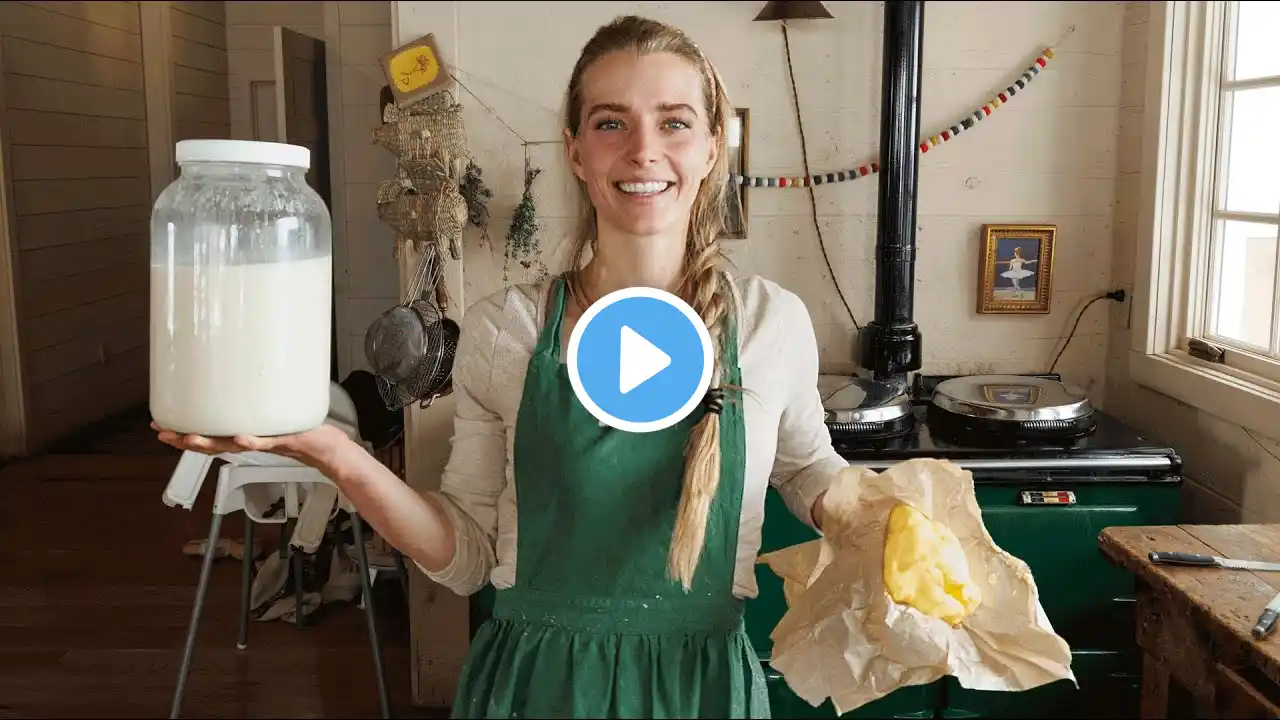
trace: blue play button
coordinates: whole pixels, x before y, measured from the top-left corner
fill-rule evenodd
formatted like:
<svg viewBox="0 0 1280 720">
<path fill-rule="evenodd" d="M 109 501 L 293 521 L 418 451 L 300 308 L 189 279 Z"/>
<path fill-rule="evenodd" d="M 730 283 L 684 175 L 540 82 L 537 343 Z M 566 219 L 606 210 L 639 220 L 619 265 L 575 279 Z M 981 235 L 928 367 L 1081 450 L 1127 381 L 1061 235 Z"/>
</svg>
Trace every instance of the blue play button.
<svg viewBox="0 0 1280 720">
<path fill-rule="evenodd" d="M 657 289 L 638 287 L 616 291 L 595 302 L 576 324 L 569 340 L 567 361 L 571 383 L 579 402 L 599 421 L 614 428 L 632 432 L 650 432 L 670 427 L 685 418 L 700 404 L 709 386 L 713 367 L 710 335 L 694 309 L 672 294 Z"/>
</svg>

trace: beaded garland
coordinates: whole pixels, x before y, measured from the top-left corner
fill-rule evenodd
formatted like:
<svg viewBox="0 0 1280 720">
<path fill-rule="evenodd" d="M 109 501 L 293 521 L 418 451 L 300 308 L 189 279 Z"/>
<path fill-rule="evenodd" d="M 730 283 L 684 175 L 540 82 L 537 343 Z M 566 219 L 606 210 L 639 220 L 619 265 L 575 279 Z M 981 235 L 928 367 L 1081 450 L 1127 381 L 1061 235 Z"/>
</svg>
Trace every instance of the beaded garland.
<svg viewBox="0 0 1280 720">
<path fill-rule="evenodd" d="M 1046 48 L 1017 80 L 969 115 L 949 127 L 921 142 L 918 146 L 920 153 L 927 153 L 930 149 L 938 146 L 973 128 L 986 117 L 1006 103 L 1032 81 L 1054 56 L 1051 48 Z M 849 170 L 808 176 L 792 176 L 772 177 L 733 175 L 731 180 L 740 186 L 770 188 L 800 188 L 854 180 L 879 171 L 879 163 L 873 162 Z"/>
</svg>

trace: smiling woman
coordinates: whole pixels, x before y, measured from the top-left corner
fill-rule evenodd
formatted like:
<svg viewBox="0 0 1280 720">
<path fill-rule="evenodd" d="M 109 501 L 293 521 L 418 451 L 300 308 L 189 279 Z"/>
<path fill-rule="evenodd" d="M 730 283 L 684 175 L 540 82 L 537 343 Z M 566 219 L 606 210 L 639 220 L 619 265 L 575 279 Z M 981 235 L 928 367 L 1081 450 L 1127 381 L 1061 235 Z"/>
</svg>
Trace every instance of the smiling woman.
<svg viewBox="0 0 1280 720">
<path fill-rule="evenodd" d="M 734 279 L 724 272 L 720 245 L 729 186 L 727 130 L 733 111 L 716 70 L 695 43 L 674 27 L 627 16 L 604 27 L 588 42 L 570 77 L 564 132 L 567 159 L 579 183 L 581 214 L 567 273 L 544 284 L 510 288 L 476 303 L 464 316 L 455 382 L 459 397 L 457 431 L 439 499 L 457 529 L 456 553 L 445 566 L 421 565 L 431 578 L 467 595 L 490 583 L 497 589 L 495 607 L 474 638 L 453 707 L 454 716 L 663 717 L 768 717 L 769 709 L 761 666 L 742 626 L 743 599 L 755 596 L 754 561 L 759 547 L 766 488 L 775 485 L 799 519 L 815 527 L 814 507 L 845 465 L 829 444 L 816 385 L 817 348 L 809 315 L 797 296 L 761 278 Z M 601 428 L 573 395 L 561 351 L 589 307 L 617 290 L 643 287 L 667 290 L 690 305 L 711 336 L 715 359 L 710 400 L 668 429 L 639 434 Z"/>
<path fill-rule="evenodd" d="M 808 311 L 796 295 L 763 278 L 729 276 L 719 247 L 728 188 L 726 139 L 731 107 L 717 72 L 698 46 L 675 27 L 625 16 L 597 30 L 572 71 L 564 127 L 566 155 L 579 185 L 582 211 L 568 271 L 543 282 L 515 285 L 479 300 L 463 314 L 453 376 L 454 432 L 440 490 L 419 495 L 342 435 L 322 430 L 284 438 L 213 441 L 162 434 L 167 443 L 212 452 L 251 449 L 285 453 L 319 469 L 334 481 L 379 535 L 414 560 L 429 578 L 463 596 L 492 586 L 496 600 L 470 645 L 453 706 L 455 717 L 606 717 L 763 718 L 770 713 L 761 663 L 743 627 L 744 599 L 756 596 L 755 572 L 767 491 L 773 485 L 797 518 L 817 530 L 822 498 L 848 465 L 832 448 L 817 386 L 818 348 Z M 654 288 L 678 296 L 705 327 L 712 356 L 711 389 L 661 428 L 641 433 L 602 426 L 576 395 L 564 355 L 575 327 L 600 298 L 628 288 Z M 657 384 L 629 391 L 656 393 Z M 623 373 L 621 364 L 597 372 Z"/>
</svg>

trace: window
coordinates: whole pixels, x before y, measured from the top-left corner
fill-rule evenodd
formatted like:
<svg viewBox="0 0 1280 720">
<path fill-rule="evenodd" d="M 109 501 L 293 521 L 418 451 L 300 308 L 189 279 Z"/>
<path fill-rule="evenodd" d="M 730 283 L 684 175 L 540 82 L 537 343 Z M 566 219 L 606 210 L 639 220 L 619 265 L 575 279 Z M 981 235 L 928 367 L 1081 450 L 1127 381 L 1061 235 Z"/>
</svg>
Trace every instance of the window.
<svg viewBox="0 0 1280 720">
<path fill-rule="evenodd" d="M 1272 130 L 1280 116 L 1280 55 L 1272 48 L 1280 34 L 1280 3 L 1198 1 L 1151 3 L 1142 181 L 1143 191 L 1130 371 L 1134 381 L 1252 429 L 1272 430 L 1280 426 L 1280 138 Z"/>
<path fill-rule="evenodd" d="M 1248 363 L 1250 359 L 1280 360 L 1280 293 L 1277 289 L 1280 236 L 1280 146 L 1273 134 L 1280 115 L 1280 55 L 1274 51 L 1275 38 L 1280 36 L 1280 3 L 1232 2 L 1225 5 L 1220 64 L 1222 79 L 1219 88 L 1212 209 L 1202 318 L 1202 337 L 1216 345 L 1241 352 L 1223 354 L 1228 365 L 1245 362 L 1244 368 L 1268 375 L 1266 364 Z"/>
</svg>

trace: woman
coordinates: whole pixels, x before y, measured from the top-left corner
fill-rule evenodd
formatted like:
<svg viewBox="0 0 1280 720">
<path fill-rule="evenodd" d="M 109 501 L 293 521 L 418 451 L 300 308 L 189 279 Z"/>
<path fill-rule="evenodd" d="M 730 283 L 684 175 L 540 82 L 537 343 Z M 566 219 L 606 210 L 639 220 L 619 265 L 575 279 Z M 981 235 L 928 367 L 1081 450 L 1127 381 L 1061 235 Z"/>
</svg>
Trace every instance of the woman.
<svg viewBox="0 0 1280 720">
<path fill-rule="evenodd" d="M 755 595 L 754 571 L 767 486 L 772 482 L 798 517 L 818 529 L 822 496 L 846 464 L 832 449 L 818 393 L 816 340 L 808 313 L 798 297 L 763 279 L 732 279 L 722 272 L 718 240 L 728 185 L 724 131 L 732 110 L 716 72 L 698 47 L 675 28 L 626 16 L 600 29 L 586 46 L 571 76 L 564 136 L 568 160 L 581 185 L 585 211 L 568 274 L 542 284 L 512 287 L 481 300 L 465 313 L 454 373 L 455 435 L 441 490 L 421 497 L 338 432 L 323 428 L 294 437 L 221 441 L 161 434 L 167 443 L 208 452 L 251 449 L 284 453 L 318 468 L 336 483 L 373 527 L 435 580 L 465 596 L 491 582 L 498 591 L 493 617 L 480 628 L 470 650 L 453 709 L 456 717 L 767 717 L 769 710 L 761 667 L 742 627 L 743 599 Z M 635 435 L 601 426 L 573 396 L 563 349 L 577 320 L 596 298 L 631 285 L 664 288 L 684 298 L 704 319 L 716 345 L 718 358 L 710 400 L 680 423 L 663 431 Z"/>
</svg>

